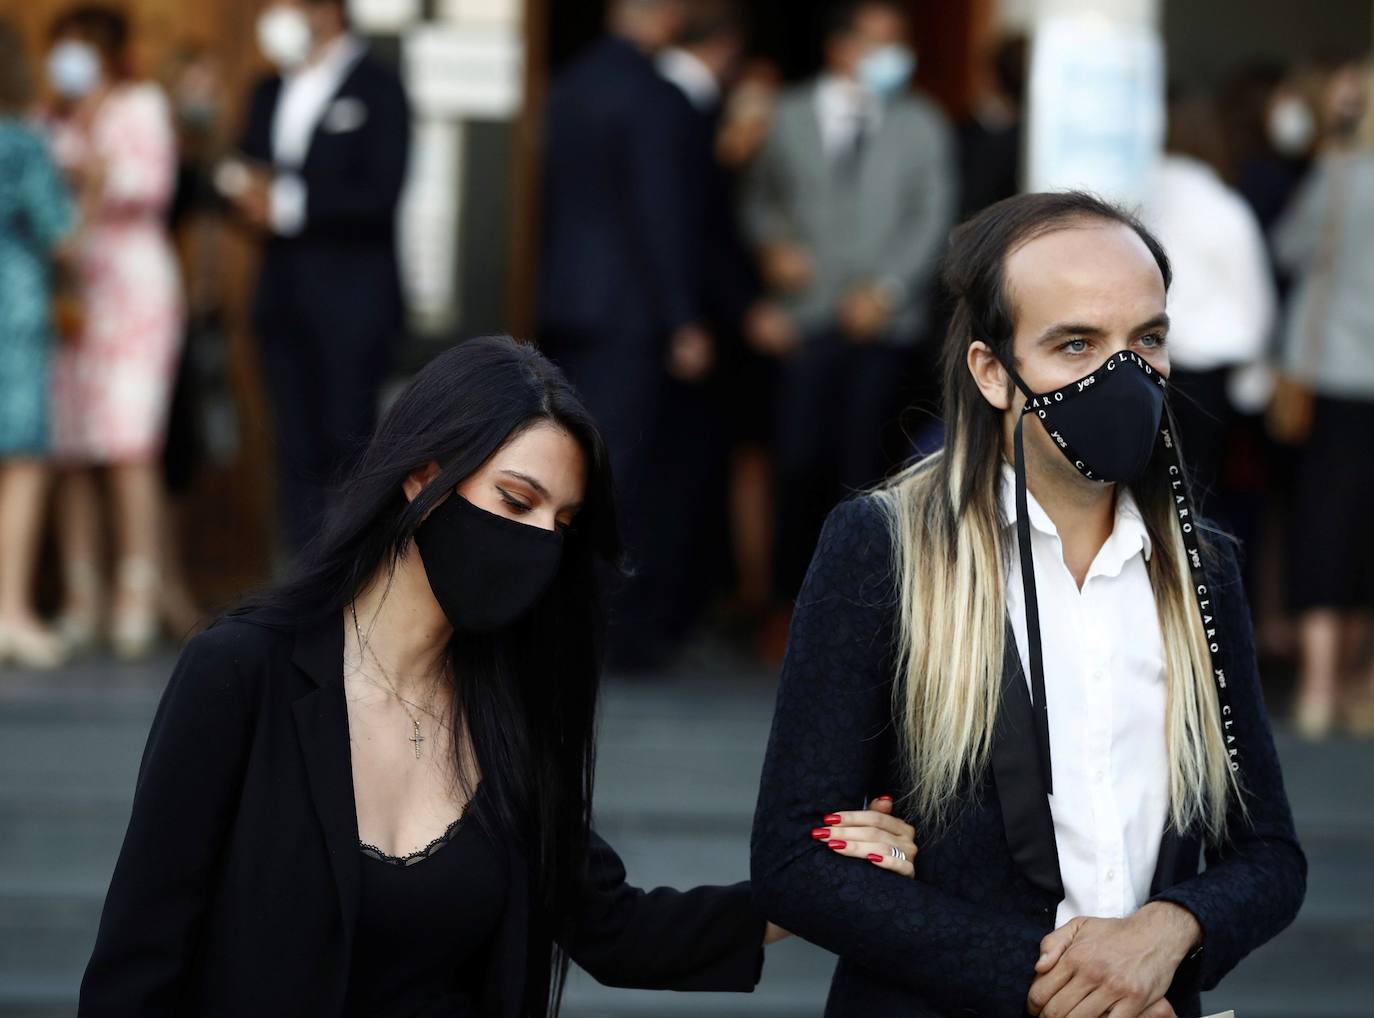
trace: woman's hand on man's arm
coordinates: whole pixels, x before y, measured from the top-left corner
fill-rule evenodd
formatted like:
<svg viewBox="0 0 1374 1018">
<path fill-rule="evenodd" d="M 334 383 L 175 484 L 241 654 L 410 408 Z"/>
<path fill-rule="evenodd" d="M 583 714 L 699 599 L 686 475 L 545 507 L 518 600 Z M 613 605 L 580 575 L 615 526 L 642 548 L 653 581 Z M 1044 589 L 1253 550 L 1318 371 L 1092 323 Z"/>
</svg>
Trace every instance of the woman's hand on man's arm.
<svg viewBox="0 0 1374 1018">
<path fill-rule="evenodd" d="M 827 826 L 814 829 L 811 836 L 837 854 L 850 856 L 910 878 L 915 876 L 914 862 L 917 851 L 914 828 L 893 814 L 893 798 L 883 795 L 872 801 L 868 810 L 832 813 L 822 820 Z M 771 922 L 766 925 L 764 945 L 772 944 L 791 935 L 787 930 Z"/>
</svg>

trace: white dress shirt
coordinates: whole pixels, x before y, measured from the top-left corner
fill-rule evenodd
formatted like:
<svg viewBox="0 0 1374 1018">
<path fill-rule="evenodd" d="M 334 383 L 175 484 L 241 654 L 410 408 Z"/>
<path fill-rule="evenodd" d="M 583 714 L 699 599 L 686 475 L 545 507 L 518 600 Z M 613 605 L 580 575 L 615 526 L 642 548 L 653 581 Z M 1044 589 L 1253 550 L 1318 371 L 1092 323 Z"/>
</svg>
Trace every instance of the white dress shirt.
<svg viewBox="0 0 1374 1018">
<path fill-rule="evenodd" d="M 695 109 L 702 113 L 711 112 L 721 101 L 721 88 L 719 82 L 709 67 L 689 50 L 674 47 L 665 50 L 658 56 L 656 63 L 659 74 L 677 87 L 684 93 Z"/>
<path fill-rule="evenodd" d="M 1168 299 L 1170 358 L 1176 366 L 1195 371 L 1259 362 L 1269 348 L 1276 312 L 1275 290 L 1262 229 L 1249 205 L 1203 162 L 1179 155 L 1165 155 L 1154 172 L 1150 195 L 1142 209 L 1143 219 L 1164 245 L 1174 268 Z"/>
<path fill-rule="evenodd" d="M 838 75 L 826 73 L 818 79 L 815 91 L 816 109 L 823 148 L 827 157 L 832 159 L 853 147 L 861 127 L 871 134 L 877 130 L 881 123 L 883 112 L 882 102 L 875 95 L 852 80 Z"/>
<path fill-rule="evenodd" d="M 330 44 L 317 60 L 284 75 L 272 124 L 272 151 L 278 174 L 273 183 L 271 199 L 271 224 L 274 232 L 289 236 L 300 232 L 305 221 L 307 195 L 304 182 L 297 174 L 305 162 L 314 133 L 329 105 L 366 47 L 353 35 L 345 34 Z"/>
<path fill-rule="evenodd" d="M 1028 506 L 1039 609 L 1054 791 L 1049 799 L 1065 896 L 1057 908 L 1056 927 L 1078 916 L 1117 918 L 1131 914 L 1147 902 L 1168 812 L 1168 760 L 1165 730 L 1166 673 L 1156 605 L 1146 566 L 1152 546 L 1136 503 L 1128 491 L 1118 488 L 1114 529 L 1092 562 L 1081 591 L 1065 563 L 1062 544 L 1053 522 L 1028 491 Z M 1004 534 L 1010 553 L 1006 582 L 1006 606 L 1029 685 L 1025 611 L 1015 524 L 1017 518 L 1013 469 L 1003 462 L 1001 499 L 1009 525 Z"/>
</svg>

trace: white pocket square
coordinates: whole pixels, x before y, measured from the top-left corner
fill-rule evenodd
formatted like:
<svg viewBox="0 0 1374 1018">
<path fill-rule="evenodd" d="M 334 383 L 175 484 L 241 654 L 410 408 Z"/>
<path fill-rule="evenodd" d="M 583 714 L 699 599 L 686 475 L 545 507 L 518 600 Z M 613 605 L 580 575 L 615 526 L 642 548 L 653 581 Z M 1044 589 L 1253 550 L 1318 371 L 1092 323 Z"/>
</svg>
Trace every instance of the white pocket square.
<svg viewBox="0 0 1374 1018">
<path fill-rule="evenodd" d="M 360 100 L 352 97 L 336 99 L 329 107 L 324 118 L 323 126 L 326 131 L 332 133 L 345 133 L 358 129 L 366 122 L 368 114 L 366 105 Z"/>
</svg>

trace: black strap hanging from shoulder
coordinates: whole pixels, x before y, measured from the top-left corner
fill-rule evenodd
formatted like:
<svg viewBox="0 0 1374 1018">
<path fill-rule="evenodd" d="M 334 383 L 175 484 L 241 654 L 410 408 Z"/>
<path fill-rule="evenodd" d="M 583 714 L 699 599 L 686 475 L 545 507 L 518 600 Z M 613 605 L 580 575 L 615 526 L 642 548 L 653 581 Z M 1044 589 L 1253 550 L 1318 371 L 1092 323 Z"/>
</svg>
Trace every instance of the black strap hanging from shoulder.
<svg viewBox="0 0 1374 1018">
<path fill-rule="evenodd" d="M 1222 649 L 1219 641 L 1215 601 L 1203 568 L 1200 544 L 1198 537 L 1198 520 L 1174 431 L 1175 424 L 1172 413 L 1166 403 L 1165 418 L 1161 428 L 1161 437 L 1165 448 L 1170 491 L 1189 567 L 1193 590 L 1209 653 L 1211 670 L 1218 697 L 1219 721 L 1229 767 L 1233 773 L 1240 770 L 1240 755 Z"/>
<path fill-rule="evenodd" d="M 1047 697 L 1044 677 L 1042 643 L 1039 621 L 1038 600 L 1032 552 L 1024 453 L 1023 414 L 1017 421 L 1014 434 L 1016 521 L 1026 621 L 1027 647 L 1036 736 L 1043 781 L 1047 794 L 1053 794 Z"/>
</svg>

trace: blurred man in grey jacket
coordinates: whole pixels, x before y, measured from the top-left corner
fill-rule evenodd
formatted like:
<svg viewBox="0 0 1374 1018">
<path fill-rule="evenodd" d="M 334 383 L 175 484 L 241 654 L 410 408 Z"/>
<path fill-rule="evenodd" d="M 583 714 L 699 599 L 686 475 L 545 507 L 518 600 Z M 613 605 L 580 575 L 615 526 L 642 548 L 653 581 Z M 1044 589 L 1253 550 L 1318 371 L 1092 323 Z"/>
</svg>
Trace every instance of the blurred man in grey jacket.
<svg viewBox="0 0 1374 1018">
<path fill-rule="evenodd" d="M 954 155 L 946 119 L 930 100 L 909 90 L 916 59 L 903 6 L 893 0 L 858 0 L 837 5 L 827 20 L 824 70 L 815 80 L 793 89 L 780 100 L 769 136 L 746 182 L 743 217 L 774 303 L 770 314 L 753 316 L 751 341 L 781 359 L 774 442 L 778 471 L 778 585 L 782 596 L 796 593 L 825 513 L 844 490 L 877 482 L 887 466 L 881 441 L 884 428 L 895 418 L 912 347 L 924 338 L 932 279 L 956 207 Z"/>
</svg>

